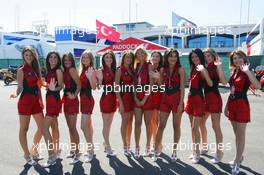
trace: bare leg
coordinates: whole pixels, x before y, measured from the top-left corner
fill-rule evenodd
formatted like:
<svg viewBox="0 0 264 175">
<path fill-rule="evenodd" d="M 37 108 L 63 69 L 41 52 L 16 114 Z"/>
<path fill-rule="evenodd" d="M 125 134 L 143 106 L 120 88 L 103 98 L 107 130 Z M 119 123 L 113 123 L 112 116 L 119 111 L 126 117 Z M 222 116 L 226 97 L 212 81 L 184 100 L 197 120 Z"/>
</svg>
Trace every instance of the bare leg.
<svg viewBox="0 0 264 175">
<path fill-rule="evenodd" d="M 159 112 L 158 110 L 154 110 L 152 114 L 152 133 L 153 145 L 155 145 L 157 134 L 158 127 L 159 123 Z"/>
<path fill-rule="evenodd" d="M 141 131 L 142 119 L 143 111 L 139 108 L 135 108 L 135 129 L 134 131 L 135 135 L 136 149 L 139 149 L 140 147 L 140 142 L 139 144 L 140 140 Z"/>
<path fill-rule="evenodd" d="M 121 127 L 120 131 L 121 129 L 121 134 L 123 142 L 124 149 L 125 148 L 129 147 L 128 146 L 127 138 L 129 137 L 127 137 L 128 131 L 128 124 L 130 121 L 128 120 L 130 120 L 129 116 L 130 118 L 130 113 L 123 113 L 122 115 L 121 113 L 122 121 L 121 123 Z"/>
<path fill-rule="evenodd" d="M 77 119 L 77 115 L 75 114 L 76 115 L 71 115 L 65 114 L 66 120 L 68 126 L 71 139 L 71 150 L 77 155 L 79 152 L 78 145 L 79 147 L 79 135 L 76 127 Z"/>
<path fill-rule="evenodd" d="M 27 134 L 29 126 L 30 120 L 30 116 L 20 115 L 19 117 L 20 121 L 19 138 L 20 144 L 23 150 L 24 154 L 25 157 L 29 157 L 30 156 L 30 152 L 28 146 L 27 138 Z"/>
<path fill-rule="evenodd" d="M 174 153 L 176 153 L 178 143 L 180 139 L 181 133 L 181 123 L 182 113 L 173 113 L 173 120 L 174 136 L 173 152 Z"/>
<path fill-rule="evenodd" d="M 146 142 L 146 149 L 150 150 L 150 145 L 152 134 L 152 117 L 151 119 L 152 115 L 152 110 L 150 111 L 144 111 L 144 120 L 146 128 L 147 141 Z"/>
<path fill-rule="evenodd" d="M 167 121 L 169 116 L 169 113 L 161 112 L 160 111 L 159 121 L 160 121 L 157 133 L 156 141 L 155 146 L 155 151 L 159 153 L 160 153 L 162 148 L 161 147 L 163 146 L 161 146 L 163 135 L 164 130 L 166 126 Z"/>
<path fill-rule="evenodd" d="M 86 114 L 82 114 L 81 123 L 81 128 L 85 137 L 86 141 L 88 145 L 88 151 L 93 150 L 93 131 L 92 120 L 91 115 Z"/>
<path fill-rule="evenodd" d="M 238 141 L 236 149 L 236 153 L 235 162 L 240 164 L 240 162 L 242 159 L 243 154 L 245 146 L 245 141 L 246 131 L 246 127 L 247 123 L 237 123 L 236 138 L 237 138 L 236 140 Z"/>
<path fill-rule="evenodd" d="M 201 138 L 201 142 L 202 150 L 206 151 L 207 149 L 208 151 L 207 133 L 206 122 L 209 116 L 208 112 L 206 115 L 201 118 L 200 129 Z"/>
<path fill-rule="evenodd" d="M 191 117 L 193 118 L 192 121 L 193 119 L 192 124 L 192 128 L 193 138 L 194 150 L 197 156 L 200 156 L 200 134 L 199 129 L 202 118 L 200 117 Z"/>
<path fill-rule="evenodd" d="M 59 143 L 59 139 L 60 135 L 58 125 L 58 121 L 57 117 L 54 117 L 54 119 L 52 123 L 51 122 L 52 137 L 52 141 L 55 146 L 54 152 L 55 151 L 56 153 L 60 152 Z"/>
<path fill-rule="evenodd" d="M 42 128 L 43 135 L 46 143 L 47 149 L 48 147 L 48 153 L 50 158 L 54 153 L 55 147 L 55 146 L 51 135 L 49 129 L 51 125 L 55 120 L 56 118 L 48 116 L 47 115 L 44 119 L 43 124 L 43 130 Z"/>
<path fill-rule="evenodd" d="M 216 143 L 217 147 L 216 152 L 217 156 L 219 156 L 219 158 L 222 158 L 223 152 L 224 151 L 219 148 L 221 148 L 220 144 L 221 145 L 223 141 L 223 137 L 220 124 L 220 117 L 221 117 L 220 113 L 212 113 L 211 116 L 213 131 L 214 129 L 216 139 Z"/>
<path fill-rule="evenodd" d="M 106 114 L 107 113 L 102 113 L 103 121 L 103 129 L 102 133 L 104 138 L 104 140 L 106 147 L 110 147 L 111 148 L 109 139 L 110 131 L 113 119 L 114 113 Z"/>
<path fill-rule="evenodd" d="M 42 128 L 44 117 L 43 118 L 43 113 L 37 113 L 39 114 L 34 114 L 33 116 L 38 128 L 34 136 L 33 141 L 33 145 L 31 151 L 32 155 L 34 156 L 38 156 L 38 146 L 40 141 L 42 137 Z"/>
<path fill-rule="evenodd" d="M 132 112 L 130 112 L 129 115 L 129 119 L 127 124 L 127 128 L 126 141 L 128 147 L 130 150 L 130 144 L 132 131 L 133 117 L 134 113 Z"/>
</svg>

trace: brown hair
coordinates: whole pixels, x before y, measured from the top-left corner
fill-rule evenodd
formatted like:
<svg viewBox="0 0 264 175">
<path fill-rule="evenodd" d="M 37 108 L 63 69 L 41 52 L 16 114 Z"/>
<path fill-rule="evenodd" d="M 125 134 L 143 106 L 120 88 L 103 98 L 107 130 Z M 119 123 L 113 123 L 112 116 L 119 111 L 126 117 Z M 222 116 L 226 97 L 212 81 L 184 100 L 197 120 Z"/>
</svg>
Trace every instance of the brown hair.
<svg viewBox="0 0 264 175">
<path fill-rule="evenodd" d="M 181 67 L 180 58 L 179 57 L 179 53 L 176 49 L 172 48 L 170 48 L 166 50 L 164 54 L 164 67 L 169 67 L 169 65 L 168 58 L 171 57 L 172 57 L 172 53 L 175 53 L 177 58 L 176 66 L 177 65 Z"/>
<path fill-rule="evenodd" d="M 160 58 L 158 65 L 158 69 L 159 71 L 162 66 L 163 68 L 163 60 L 164 62 L 163 57 L 161 53 L 162 52 L 157 51 L 153 51 L 151 54 L 151 58 L 154 54 L 158 54 Z"/>
<path fill-rule="evenodd" d="M 115 73 L 116 69 L 116 62 L 115 55 L 112 50 L 107 50 L 102 56 L 102 64 L 104 69 L 106 66 L 105 60 L 104 59 L 107 54 L 110 54 L 112 57 L 113 61 L 111 67 L 112 72 Z"/>
<path fill-rule="evenodd" d="M 42 77 L 41 76 L 41 70 L 39 61 L 38 56 L 35 49 L 31 46 L 25 46 L 22 51 L 22 57 L 25 64 L 26 62 L 24 56 L 25 52 L 30 51 L 33 57 L 33 59 L 31 65 L 38 78 Z"/>
<path fill-rule="evenodd" d="M 248 61 L 246 57 L 247 57 L 245 53 L 241 50 L 237 49 L 238 50 L 233 50 L 235 51 L 231 52 L 229 58 L 230 56 L 230 67 L 232 68 L 236 67 L 235 66 L 233 62 L 234 55 L 235 56 L 237 55 L 244 58 L 244 63 L 248 63 Z"/>
<path fill-rule="evenodd" d="M 64 71 L 66 69 L 64 64 L 65 60 L 66 57 L 70 58 L 71 62 L 72 62 L 72 66 L 70 66 L 76 68 L 73 54 L 71 52 L 67 52 L 63 54 L 62 59 L 62 64 Z"/>
<path fill-rule="evenodd" d="M 82 73 L 84 66 L 82 62 L 84 55 L 86 55 L 87 54 L 90 61 L 90 66 L 93 66 L 94 57 L 91 51 L 87 49 L 81 54 L 80 61 L 80 73 Z"/>
<path fill-rule="evenodd" d="M 134 53 L 130 50 L 127 50 L 125 51 L 124 51 L 122 56 L 121 63 L 122 67 L 124 65 L 124 61 L 126 56 L 131 56 L 132 57 L 132 61 L 130 65 L 129 66 L 133 71 L 134 67 L 134 63 L 135 59 Z"/>
<path fill-rule="evenodd" d="M 47 71 L 51 70 L 51 66 L 50 65 L 49 60 L 52 54 L 55 54 L 57 58 L 57 64 L 54 69 L 57 70 L 55 69 L 61 68 L 61 59 L 59 53 L 55 51 L 50 51 L 52 52 L 49 52 L 46 58 L 46 69 Z"/>
</svg>

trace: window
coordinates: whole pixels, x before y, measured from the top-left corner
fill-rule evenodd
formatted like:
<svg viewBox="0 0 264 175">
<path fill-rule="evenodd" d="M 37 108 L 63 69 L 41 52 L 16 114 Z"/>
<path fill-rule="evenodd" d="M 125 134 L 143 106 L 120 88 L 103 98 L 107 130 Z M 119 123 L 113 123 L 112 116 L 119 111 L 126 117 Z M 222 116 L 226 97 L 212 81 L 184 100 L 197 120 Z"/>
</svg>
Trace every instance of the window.
<svg viewBox="0 0 264 175">
<path fill-rule="evenodd" d="M 187 38 L 187 42 L 188 48 L 206 48 L 206 35 L 198 35 L 196 36 L 188 36 Z"/>
<path fill-rule="evenodd" d="M 134 31 L 135 29 L 135 24 L 126 24 L 126 31 Z"/>
<path fill-rule="evenodd" d="M 170 36 L 168 39 L 168 43 L 167 46 L 170 47 L 177 48 L 181 48 L 182 43 L 182 39 L 179 37 L 174 36 L 173 39 L 172 43 L 171 40 L 172 40 Z"/>
<path fill-rule="evenodd" d="M 233 35 L 211 35 L 210 38 L 210 47 L 215 48 L 221 48 L 230 47 L 234 47 L 234 42 Z"/>
</svg>

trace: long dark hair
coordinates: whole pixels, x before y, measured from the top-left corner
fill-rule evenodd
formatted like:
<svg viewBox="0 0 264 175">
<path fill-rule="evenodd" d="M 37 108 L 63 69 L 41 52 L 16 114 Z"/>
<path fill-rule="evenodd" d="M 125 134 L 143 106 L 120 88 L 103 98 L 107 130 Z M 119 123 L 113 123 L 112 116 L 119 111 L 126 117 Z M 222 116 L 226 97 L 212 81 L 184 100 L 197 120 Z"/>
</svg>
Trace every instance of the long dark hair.
<svg viewBox="0 0 264 175">
<path fill-rule="evenodd" d="M 132 71 L 134 68 L 134 64 L 135 58 L 134 53 L 130 50 L 126 50 L 125 52 L 124 50 L 121 61 L 121 66 L 125 65 L 124 64 L 124 61 L 126 56 L 131 56 L 132 57 L 132 61 L 130 65 L 129 66 L 129 67 Z"/>
<path fill-rule="evenodd" d="M 106 66 L 105 60 L 104 59 L 107 54 L 110 54 L 113 60 L 112 64 L 111 65 L 111 69 L 114 74 L 115 74 L 116 70 L 116 62 L 115 55 L 112 50 L 107 50 L 102 56 L 102 64 L 104 69 Z"/>
<path fill-rule="evenodd" d="M 55 70 L 61 67 L 61 59 L 59 53 L 55 51 L 52 51 L 48 53 L 46 59 L 46 70 L 49 71 L 51 70 L 51 66 L 50 65 L 49 60 L 52 54 L 56 55 L 57 59 L 57 64 L 54 69 Z"/>
<path fill-rule="evenodd" d="M 74 57 L 72 53 L 71 52 L 67 52 L 63 54 L 62 59 L 62 64 L 64 71 L 66 69 L 65 64 L 64 65 L 65 59 L 66 57 L 70 58 L 72 65 L 71 67 L 76 68 L 75 63 Z"/>
<path fill-rule="evenodd" d="M 26 62 L 24 56 L 25 52 L 29 51 L 29 53 L 30 51 L 33 57 L 33 61 L 32 59 L 31 65 L 38 78 L 42 77 L 41 76 L 41 71 L 40 71 L 41 69 L 39 61 L 38 56 L 35 49 L 31 46 L 25 46 L 22 51 L 22 57 L 25 64 Z"/>
<path fill-rule="evenodd" d="M 172 48 L 170 48 L 166 50 L 164 54 L 164 67 L 167 67 L 165 68 L 169 67 L 169 65 L 168 58 L 171 57 L 172 57 L 172 53 L 175 53 L 177 58 L 177 60 L 176 65 L 181 66 L 179 55 L 179 53 L 176 49 Z"/>
<path fill-rule="evenodd" d="M 158 54 L 160 58 L 158 65 L 158 68 L 156 69 L 160 70 L 160 69 L 163 65 L 163 57 L 161 53 L 162 52 L 157 51 L 153 51 L 151 54 L 151 59 L 154 54 Z"/>
<path fill-rule="evenodd" d="M 192 54 L 195 53 L 198 57 L 200 61 L 200 65 L 201 63 L 204 67 L 205 65 L 205 60 L 204 55 L 202 50 L 198 48 L 197 48 L 193 50 L 192 50 L 189 55 L 189 59 L 190 71 L 192 72 L 195 67 L 194 63 L 192 61 Z"/>
</svg>

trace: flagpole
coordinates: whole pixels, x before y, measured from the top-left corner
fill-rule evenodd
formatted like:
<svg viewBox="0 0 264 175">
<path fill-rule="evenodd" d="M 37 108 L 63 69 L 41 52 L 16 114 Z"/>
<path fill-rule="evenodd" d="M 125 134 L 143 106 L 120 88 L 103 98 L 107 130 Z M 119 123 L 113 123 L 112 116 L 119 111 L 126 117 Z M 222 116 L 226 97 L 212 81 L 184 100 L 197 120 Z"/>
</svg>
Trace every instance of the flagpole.
<svg viewBox="0 0 264 175">
<path fill-rule="evenodd" d="M 96 53 L 95 51 L 97 57 L 97 49 L 98 45 L 97 38 L 97 31 L 98 33 L 97 29 L 98 31 L 97 26 L 96 24 L 96 44 L 95 49 Z M 100 68 L 100 64 L 99 62 L 99 66 Z M 98 58 L 96 57 L 95 57 L 96 59 Z M 96 61 L 96 60 L 95 59 L 95 61 Z"/>
<path fill-rule="evenodd" d="M 239 35 L 238 42 L 238 46 L 240 46 L 240 39 L 241 41 L 240 34 L 241 29 L 240 31 L 241 26 L 242 14 L 242 0 L 240 0 L 240 19 L 239 26 L 240 24 L 239 29 Z"/>
<path fill-rule="evenodd" d="M 249 24 L 249 20 L 250 8 L 250 0 L 248 0 L 248 13 L 247 20 L 247 24 Z"/>
<path fill-rule="evenodd" d="M 130 24 L 131 22 L 131 0 L 129 0 L 129 27 L 128 25 L 129 31 L 129 36 L 131 36 Z"/>
</svg>

